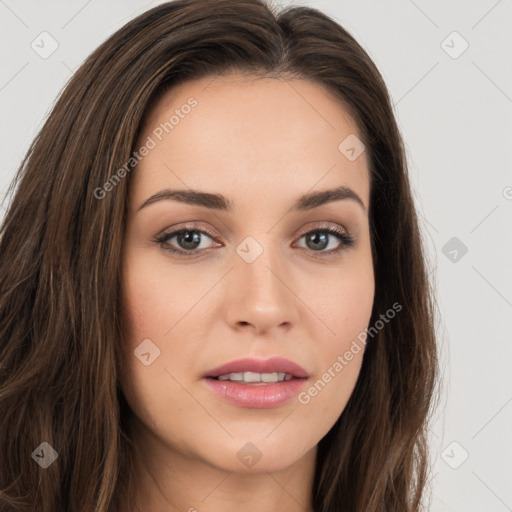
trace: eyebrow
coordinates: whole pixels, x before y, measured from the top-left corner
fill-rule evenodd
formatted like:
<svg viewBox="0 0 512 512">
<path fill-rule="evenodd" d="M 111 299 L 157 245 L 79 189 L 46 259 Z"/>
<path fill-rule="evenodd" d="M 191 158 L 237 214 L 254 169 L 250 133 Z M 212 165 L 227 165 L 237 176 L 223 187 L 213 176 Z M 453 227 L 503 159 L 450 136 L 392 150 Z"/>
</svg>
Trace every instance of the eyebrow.
<svg viewBox="0 0 512 512">
<path fill-rule="evenodd" d="M 172 200 L 192 205 L 202 206 L 211 209 L 230 212 L 234 211 L 234 203 L 221 194 L 203 192 L 191 189 L 185 190 L 178 190 L 164 189 L 151 196 L 139 206 L 137 212 L 150 205 L 163 200 Z M 316 192 L 308 193 L 299 197 L 292 206 L 291 211 L 307 211 L 338 200 L 353 200 L 362 207 L 363 211 L 366 211 L 365 205 L 360 197 L 350 188 L 342 186 L 333 189 Z"/>
</svg>

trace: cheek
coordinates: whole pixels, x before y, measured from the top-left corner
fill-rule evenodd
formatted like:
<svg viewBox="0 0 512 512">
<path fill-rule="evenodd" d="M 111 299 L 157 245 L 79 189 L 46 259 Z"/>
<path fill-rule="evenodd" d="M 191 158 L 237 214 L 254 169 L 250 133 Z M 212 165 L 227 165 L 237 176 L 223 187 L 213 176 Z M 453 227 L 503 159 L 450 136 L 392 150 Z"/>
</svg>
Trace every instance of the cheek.
<svg viewBox="0 0 512 512">
<path fill-rule="evenodd" d="M 158 403 L 159 398 L 167 402 L 170 396 L 178 396 L 182 390 L 177 382 L 170 376 L 168 371 L 181 382 L 187 373 L 191 369 L 201 347 L 195 343 L 187 327 L 188 323 L 199 308 L 194 308 L 204 294 L 206 285 L 194 282 L 190 275 L 191 271 L 173 271 L 165 260 L 156 254 L 148 254 L 147 250 L 131 247 L 124 256 L 122 302 L 127 338 L 124 342 L 125 371 L 122 380 L 124 390 L 133 408 L 138 407 L 150 408 Z M 137 356 L 150 352 L 149 358 L 150 364 L 146 366 Z M 179 342 L 186 337 L 187 344 Z M 178 399 L 174 407 L 181 406 Z"/>
<path fill-rule="evenodd" d="M 122 388 L 130 405 L 139 417 L 149 417 L 148 412 L 158 400 L 158 392 L 168 386 L 169 378 L 165 372 L 166 364 L 166 353 L 163 346 L 164 335 L 172 326 L 175 321 L 169 313 L 175 310 L 176 295 L 171 292 L 165 293 L 167 283 L 161 277 L 161 271 L 137 255 L 137 251 L 128 252 L 124 261 L 123 289 L 122 293 L 123 315 L 127 337 L 123 342 L 125 362 L 123 372 L 120 378 Z"/>
<path fill-rule="evenodd" d="M 325 281 L 325 285 L 316 287 L 309 297 L 311 308 L 319 319 L 323 321 L 325 334 L 322 338 L 323 348 L 322 353 L 328 355 L 332 362 L 333 355 L 337 356 L 339 352 L 347 350 L 353 340 L 357 338 L 368 327 L 373 307 L 375 287 L 373 270 L 370 259 L 365 262 L 359 261 L 349 267 L 343 269 L 330 279 Z"/>
<path fill-rule="evenodd" d="M 131 340 L 132 344 L 139 342 L 146 338 L 162 340 L 169 338 L 172 329 L 198 299 L 198 291 L 185 277 L 186 273 L 170 272 L 169 266 L 162 265 L 162 261 L 134 250 L 127 256 L 125 265 L 123 298 L 130 326 Z"/>
<path fill-rule="evenodd" d="M 162 425 L 175 424 L 173 432 L 187 432 L 186 425 L 181 425 L 179 418 L 187 418 L 192 404 L 187 400 L 179 383 L 183 381 L 182 375 L 177 375 L 176 368 L 190 368 L 190 360 L 194 355 L 183 351 L 183 345 L 170 343 L 173 334 L 172 327 L 179 321 L 183 297 L 177 296 L 173 290 L 168 288 L 163 280 L 154 278 L 155 271 L 142 267 L 131 266 L 129 277 L 125 282 L 124 295 L 125 316 L 129 338 L 125 341 L 124 356 L 126 360 L 124 370 L 120 376 L 120 384 L 127 401 L 136 417 L 153 432 L 163 432 Z M 164 334 L 170 330 L 169 335 Z"/>
<path fill-rule="evenodd" d="M 336 335 L 325 339 L 319 344 L 318 357 L 318 363 L 315 374 L 308 386 L 298 397 L 299 403 L 315 413 L 311 414 L 317 419 L 315 423 L 320 427 L 330 429 L 344 410 L 357 382 L 361 368 L 365 348 L 364 337 L 360 334 L 365 332 L 371 313 L 372 301 L 365 296 L 364 300 L 351 302 L 349 307 L 340 309 L 338 317 L 331 317 L 331 324 Z"/>
<path fill-rule="evenodd" d="M 337 280 L 335 286 L 331 284 L 327 290 L 319 290 L 315 293 L 318 298 L 315 309 L 329 329 L 324 329 L 326 334 L 320 337 L 317 353 L 319 362 L 314 379 L 299 402 L 306 405 L 315 402 L 319 412 L 330 423 L 334 423 L 341 413 L 349 399 L 360 373 L 365 347 L 365 333 L 370 321 L 373 305 L 375 288 L 373 271 L 370 260 L 365 264 L 356 266 Z"/>
</svg>

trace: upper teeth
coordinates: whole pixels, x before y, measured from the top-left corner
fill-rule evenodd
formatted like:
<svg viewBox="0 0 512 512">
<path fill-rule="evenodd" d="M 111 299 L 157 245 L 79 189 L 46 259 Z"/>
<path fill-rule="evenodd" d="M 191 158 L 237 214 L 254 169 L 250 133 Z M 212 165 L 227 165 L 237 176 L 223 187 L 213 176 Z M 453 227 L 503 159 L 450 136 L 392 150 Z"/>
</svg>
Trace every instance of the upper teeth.
<svg viewBox="0 0 512 512">
<path fill-rule="evenodd" d="M 250 382 L 276 382 L 285 380 L 289 380 L 293 378 L 293 376 L 285 373 L 286 372 L 263 373 L 249 372 L 242 372 L 238 373 L 232 373 L 221 375 L 217 378 L 220 380 L 228 380 Z"/>
</svg>

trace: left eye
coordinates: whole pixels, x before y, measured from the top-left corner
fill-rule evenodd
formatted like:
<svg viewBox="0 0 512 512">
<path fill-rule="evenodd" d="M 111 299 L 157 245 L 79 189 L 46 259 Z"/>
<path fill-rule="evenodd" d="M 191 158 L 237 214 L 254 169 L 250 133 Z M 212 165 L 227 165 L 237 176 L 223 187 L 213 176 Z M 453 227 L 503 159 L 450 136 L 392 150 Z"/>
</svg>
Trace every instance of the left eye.
<svg viewBox="0 0 512 512">
<path fill-rule="evenodd" d="M 189 228 L 183 228 L 171 232 L 162 234 L 154 240 L 165 250 L 180 256 L 193 256 L 209 247 L 202 247 L 202 238 L 206 237 L 213 240 L 213 235 L 205 231 Z M 302 235 L 299 240 L 305 238 L 306 248 L 312 250 L 310 251 L 328 255 L 337 253 L 346 248 L 354 245 L 354 240 L 352 236 L 340 229 L 328 227 L 330 228 L 321 228 L 310 231 Z M 326 251 L 325 249 L 329 246 L 330 237 L 335 237 L 337 240 L 337 246 Z M 174 239 L 176 239 L 177 248 L 170 243 Z"/>
<path fill-rule="evenodd" d="M 173 253 L 185 255 L 193 255 L 206 247 L 201 247 L 201 236 L 205 237 L 212 238 L 207 232 L 193 229 L 184 228 L 163 235 L 155 240 L 165 249 Z M 176 237 L 177 242 L 182 248 L 176 249 L 169 245 L 169 242 Z"/>
<path fill-rule="evenodd" d="M 348 234 L 334 228 L 325 228 L 308 232 L 300 237 L 306 239 L 307 248 L 312 248 L 313 252 L 324 252 L 329 254 L 336 253 L 347 247 L 352 246 L 354 242 L 353 238 Z M 325 250 L 329 244 L 329 239 L 333 237 L 337 239 L 337 243 L 331 250 L 325 251 Z"/>
</svg>

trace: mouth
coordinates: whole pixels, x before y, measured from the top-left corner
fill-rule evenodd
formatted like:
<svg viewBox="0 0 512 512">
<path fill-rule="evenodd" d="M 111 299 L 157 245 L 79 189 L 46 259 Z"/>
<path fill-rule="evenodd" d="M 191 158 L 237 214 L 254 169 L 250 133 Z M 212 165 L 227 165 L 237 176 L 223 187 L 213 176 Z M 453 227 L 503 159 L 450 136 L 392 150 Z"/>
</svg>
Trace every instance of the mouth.
<svg viewBox="0 0 512 512">
<path fill-rule="evenodd" d="M 234 361 L 218 367 L 207 372 L 202 376 L 208 387 L 212 391 L 223 399 L 239 407 L 254 408 L 268 408 L 277 407 L 291 400 L 303 387 L 305 383 L 309 379 L 309 375 L 304 368 L 293 362 L 279 357 L 274 357 L 266 360 L 244 359 Z"/>
<path fill-rule="evenodd" d="M 236 382 L 240 384 L 251 385 L 259 385 L 274 384 L 274 383 L 287 381 L 299 378 L 285 372 L 280 372 L 264 373 L 245 371 L 247 372 L 236 372 L 224 374 L 217 377 L 207 377 L 219 381 L 225 381 Z"/>
<path fill-rule="evenodd" d="M 306 370 L 296 363 L 287 359 L 280 357 L 272 357 L 265 360 L 246 358 L 232 361 L 210 370 L 203 375 L 203 378 L 212 378 L 218 380 L 227 380 L 250 384 L 255 383 L 272 383 L 286 381 L 295 378 L 308 378 L 309 376 Z"/>
</svg>

